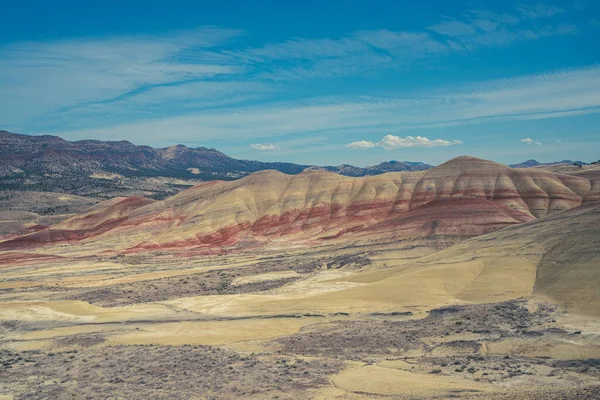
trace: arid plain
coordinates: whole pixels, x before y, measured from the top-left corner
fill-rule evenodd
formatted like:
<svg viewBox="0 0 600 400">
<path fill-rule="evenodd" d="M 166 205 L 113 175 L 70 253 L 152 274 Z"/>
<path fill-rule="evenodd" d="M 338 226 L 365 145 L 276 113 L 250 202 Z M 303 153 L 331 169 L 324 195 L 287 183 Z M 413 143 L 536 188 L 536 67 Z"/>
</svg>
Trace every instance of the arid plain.
<svg viewBox="0 0 600 400">
<path fill-rule="evenodd" d="M 7 223 L 0 249 L 0 399 L 143 399 L 156 398 L 183 399 L 237 398 L 244 399 L 377 399 L 483 398 L 488 399 L 594 399 L 600 396 L 600 170 L 591 167 L 583 170 L 540 168 L 517 169 L 471 157 L 461 157 L 429 170 L 353 178 L 322 171 L 308 171 L 295 175 L 263 170 L 233 182 L 205 182 L 160 201 L 139 197 L 120 197 L 101 202 L 72 197 L 75 211 L 46 228 L 26 230 L 28 224 Z M 20 234 L 7 232 L 14 225 Z"/>
</svg>

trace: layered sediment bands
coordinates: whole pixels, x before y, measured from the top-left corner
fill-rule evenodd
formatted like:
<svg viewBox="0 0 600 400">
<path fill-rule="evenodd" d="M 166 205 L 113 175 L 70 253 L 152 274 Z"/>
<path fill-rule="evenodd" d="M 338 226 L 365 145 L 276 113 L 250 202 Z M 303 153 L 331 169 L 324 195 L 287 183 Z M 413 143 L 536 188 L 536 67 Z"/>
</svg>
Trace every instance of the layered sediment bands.
<svg viewBox="0 0 600 400">
<path fill-rule="evenodd" d="M 600 200 L 600 170 L 589 170 L 571 174 L 573 175 L 561 175 L 561 178 L 565 178 L 568 182 L 571 176 L 578 178 L 582 178 L 588 181 L 590 185 L 590 189 L 583 199 L 584 202 L 591 202 Z"/>
<path fill-rule="evenodd" d="M 98 204 L 85 212 L 75 216 L 50 228 L 39 231 L 32 234 L 19 237 L 8 241 L 11 249 L 21 249 L 56 244 L 77 242 L 90 237 L 96 237 L 108 231 L 115 233 L 130 228 L 132 221 L 125 217 L 137 209 L 153 203 L 153 200 L 140 197 L 131 197 L 127 198 L 119 197 Z M 4 243 L 0 243 L 1 250 Z"/>
<path fill-rule="evenodd" d="M 383 231 L 393 232 L 401 236 L 412 237 L 417 237 L 434 235 L 475 236 L 491 232 L 504 227 L 518 224 L 535 219 L 530 214 L 501 205 L 489 200 L 479 198 L 459 197 L 450 197 L 435 200 L 413 209 L 409 212 L 401 213 L 386 219 L 382 222 L 374 225 L 365 230 L 365 233 Z"/>
<path fill-rule="evenodd" d="M 64 258 L 59 256 L 53 255 L 35 254 L 29 253 L 11 252 L 8 252 L 0 254 L 0 265 L 4 265 L 11 264 L 9 265 L 23 264 L 45 262 L 49 262 L 63 259 Z"/>
<path fill-rule="evenodd" d="M 592 188 L 590 180 L 583 177 L 559 175 L 540 170 L 512 169 L 504 165 L 470 157 L 459 157 L 427 172 L 420 181 L 415 189 L 411 205 L 413 207 L 427 203 L 440 198 L 463 196 L 487 199 L 510 208 L 528 213 L 537 218 L 554 212 L 572 208 L 581 205 L 585 196 L 589 195 Z"/>
<path fill-rule="evenodd" d="M 575 207 L 600 198 L 599 176 L 561 175 L 538 169 L 512 169 L 504 165 L 469 157 L 460 157 L 425 172 L 404 172 L 357 178 L 352 178 L 322 171 L 307 171 L 297 175 L 288 175 L 274 171 L 262 171 L 233 182 L 216 181 L 196 186 L 163 201 L 155 201 L 138 197 L 112 199 L 70 219 L 42 231 L 0 243 L 0 250 L 12 250 L 62 243 L 97 243 L 99 250 L 136 251 L 205 247 L 209 248 L 262 243 L 269 240 L 316 240 L 357 235 L 374 235 L 383 232 L 412 237 L 435 235 L 454 235 L 473 236 Z"/>
</svg>

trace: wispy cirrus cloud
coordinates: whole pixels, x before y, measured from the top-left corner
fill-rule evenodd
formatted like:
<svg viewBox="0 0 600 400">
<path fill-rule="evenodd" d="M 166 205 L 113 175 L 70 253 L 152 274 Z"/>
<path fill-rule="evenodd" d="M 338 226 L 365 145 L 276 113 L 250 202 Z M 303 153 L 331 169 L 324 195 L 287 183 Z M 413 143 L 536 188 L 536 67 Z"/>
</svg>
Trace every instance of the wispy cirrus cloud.
<svg viewBox="0 0 600 400">
<path fill-rule="evenodd" d="M 348 137 L 344 142 L 364 138 L 366 132 L 379 138 L 387 132 L 478 123 L 494 120 L 537 119 L 597 112 L 600 105 L 597 67 L 488 82 L 464 87 L 448 87 L 417 91 L 407 95 L 391 95 L 365 96 L 338 95 L 334 90 L 303 99 L 302 83 L 312 80 L 332 80 L 350 76 L 363 78 L 381 71 L 407 72 L 413 63 L 488 46 L 506 45 L 518 41 L 575 32 L 572 26 L 558 23 L 551 18 L 565 10 L 541 4 L 525 5 L 504 13 L 475 9 L 455 18 L 443 18 L 439 23 L 413 31 L 378 29 L 353 31 L 336 38 L 293 39 L 256 46 L 237 45 L 234 40 L 245 33 L 240 30 L 212 27 L 151 37 L 132 36 L 103 39 L 79 39 L 34 43 L 18 43 L 0 49 L 0 94 L 4 100 L 0 109 L 0 120 L 17 130 L 60 133 L 70 138 L 92 137 L 125 138 L 152 144 L 164 144 L 166 131 L 171 141 L 225 140 L 242 135 L 255 142 L 255 138 L 283 137 L 303 133 Z M 367 140 L 355 140 L 356 146 L 368 147 Z"/>
<path fill-rule="evenodd" d="M 302 39 L 293 39 L 279 43 L 267 44 L 261 47 L 250 47 L 232 51 L 210 52 L 198 55 L 200 61 L 235 63 L 241 63 L 256 69 L 258 78 L 279 81 L 340 77 L 377 69 L 386 69 L 407 63 L 411 60 L 451 51 L 453 47 L 432 37 L 427 31 L 417 32 L 392 31 L 384 29 L 378 30 L 360 30 L 338 38 Z"/>
<path fill-rule="evenodd" d="M 512 13 L 498 13 L 484 9 L 473 9 L 459 18 L 447 18 L 421 31 L 361 30 L 337 39 L 316 39 L 312 40 L 298 39 L 256 48 L 249 48 L 239 52 L 219 54 L 219 58 L 226 55 L 232 58 L 220 58 L 223 60 L 238 59 L 246 61 L 263 63 L 274 60 L 293 60 L 294 66 L 274 66 L 260 72 L 258 76 L 264 79 L 283 81 L 341 77 L 356 74 L 373 73 L 379 70 L 405 68 L 415 62 L 441 55 L 483 47 L 507 45 L 514 42 L 535 40 L 543 37 L 567 35 L 577 32 L 577 28 L 574 24 L 550 22 L 540 25 L 535 20 L 547 19 L 563 10 L 539 4 L 534 6 L 523 5 Z"/>
<path fill-rule="evenodd" d="M 414 137 L 412 136 L 401 137 L 388 134 L 383 137 L 379 142 L 374 142 L 366 141 L 364 140 L 350 143 L 345 147 L 356 149 L 367 149 L 377 147 L 381 147 L 387 150 L 392 150 L 398 148 L 426 147 L 438 147 L 442 146 L 444 147 L 460 144 L 464 143 L 459 140 L 453 140 L 435 139 L 431 140 L 425 137 L 419 136 Z"/>
<path fill-rule="evenodd" d="M 355 142 L 365 141 L 365 135 L 384 135 L 392 131 L 399 131 L 473 124 L 494 121 L 532 120 L 596 113 L 600 113 L 600 67 L 545 73 L 451 88 L 436 92 L 429 91 L 409 97 L 367 97 L 353 96 L 312 98 L 306 100 L 259 104 L 250 106 L 235 106 L 202 110 L 194 114 L 125 124 L 96 129 L 67 131 L 61 132 L 65 137 L 83 137 L 128 138 L 135 141 L 137 136 L 151 144 L 164 141 L 164 132 L 170 130 L 172 141 L 181 142 L 191 137 L 197 140 L 225 140 L 229 138 L 282 138 L 299 134 L 318 135 L 322 136 L 356 138 Z M 367 142 L 352 147 L 369 147 Z"/>
<path fill-rule="evenodd" d="M 17 43 L 0 48 L 0 95 L 10 101 L 2 104 L 0 115 L 4 121 L 29 118 L 55 112 L 61 112 L 115 102 L 159 86 L 241 74 L 244 66 L 219 63 L 202 63 L 190 62 L 180 58 L 180 53 L 187 49 L 206 50 L 224 43 L 241 34 L 238 30 L 207 27 L 193 31 L 172 33 L 160 37 L 140 36 L 93 39 L 82 38 L 53 42 L 37 42 Z"/>
<path fill-rule="evenodd" d="M 457 18 L 448 18 L 429 27 L 429 30 L 452 40 L 469 50 L 484 46 L 503 45 L 525 40 L 534 40 L 542 37 L 572 34 L 577 31 L 577 26 L 567 23 L 548 23 L 540 26 L 537 20 L 547 18 L 565 11 L 557 7 L 538 3 L 534 5 L 524 5 L 517 8 L 514 13 L 499 13 L 484 9 L 474 9 Z"/>
<path fill-rule="evenodd" d="M 535 20 L 536 19 L 551 17 L 555 15 L 565 13 L 566 11 L 565 9 L 552 4 L 538 2 L 534 4 L 522 4 L 515 9 L 524 16 L 529 19 Z"/>
</svg>

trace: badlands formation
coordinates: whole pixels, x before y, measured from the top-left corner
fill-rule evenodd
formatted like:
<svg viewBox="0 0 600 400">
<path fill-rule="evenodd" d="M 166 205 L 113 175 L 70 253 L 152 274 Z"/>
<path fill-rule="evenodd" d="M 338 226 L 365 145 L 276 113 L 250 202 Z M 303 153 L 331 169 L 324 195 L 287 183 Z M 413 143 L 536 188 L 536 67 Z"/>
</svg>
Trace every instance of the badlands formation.
<svg viewBox="0 0 600 400">
<path fill-rule="evenodd" d="M 429 399 L 433 398 L 514 399 L 591 399 L 600 397 L 600 174 L 597 170 L 560 174 L 540 168 L 518 169 L 470 157 L 459 157 L 430 170 L 353 178 L 322 171 L 308 171 L 295 175 L 263 170 L 236 181 L 203 183 L 161 201 L 141 197 L 115 198 L 98 204 L 50 227 L 0 242 L 0 398 L 31 399 L 143 398 L 338 399 Z"/>
<path fill-rule="evenodd" d="M 425 172 L 391 173 L 368 177 L 352 178 L 321 171 L 309 171 L 296 175 L 288 175 L 275 171 L 262 171 L 236 181 L 214 181 L 198 185 L 163 201 L 156 201 L 141 197 L 115 198 L 54 226 L 36 233 L 0 243 L 1 250 L 34 249 L 41 246 L 64 244 L 95 248 L 96 253 L 133 253 L 153 251 L 202 250 L 250 248 L 267 244 L 270 248 L 311 241 L 324 242 L 328 240 L 376 237 L 383 234 L 405 237 L 450 236 L 469 237 L 573 208 L 600 199 L 600 188 L 590 178 L 568 175 L 559 175 L 541 170 L 513 169 L 503 165 L 470 157 L 461 157 Z"/>
</svg>

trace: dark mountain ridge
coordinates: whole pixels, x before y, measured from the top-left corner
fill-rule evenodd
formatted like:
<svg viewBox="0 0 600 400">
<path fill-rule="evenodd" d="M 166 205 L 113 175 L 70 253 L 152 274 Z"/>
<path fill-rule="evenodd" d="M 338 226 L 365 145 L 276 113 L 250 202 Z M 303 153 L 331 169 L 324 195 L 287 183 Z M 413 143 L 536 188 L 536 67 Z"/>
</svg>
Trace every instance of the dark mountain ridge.
<svg viewBox="0 0 600 400">
<path fill-rule="evenodd" d="M 424 170 L 433 166 L 421 163 L 391 161 L 364 168 L 348 165 L 320 167 L 282 162 L 266 162 L 234 159 L 215 149 L 203 147 L 190 148 L 180 144 L 165 148 L 155 148 L 143 145 L 136 145 L 128 141 L 108 141 L 90 140 L 68 141 L 56 136 L 47 135 L 33 136 L 0 131 L 0 189 L 25 189 L 61 192 L 83 195 L 97 194 L 108 191 L 134 193 L 129 189 L 141 191 L 151 196 L 156 192 L 161 192 L 165 195 L 172 194 L 201 181 L 237 179 L 257 171 L 273 169 L 287 174 L 297 174 L 308 168 L 322 169 L 348 176 L 376 175 L 386 172 Z M 147 179 L 157 177 L 169 178 L 178 182 L 170 183 L 168 190 L 148 188 Z M 100 174 L 114 174 L 113 178 L 93 176 Z"/>
<path fill-rule="evenodd" d="M 508 165 L 512 168 L 528 168 L 538 166 L 545 166 L 561 164 L 576 165 L 586 165 L 587 163 L 580 161 L 565 160 L 553 162 L 542 163 L 534 159 L 530 159 L 523 162 L 516 164 Z"/>
</svg>

